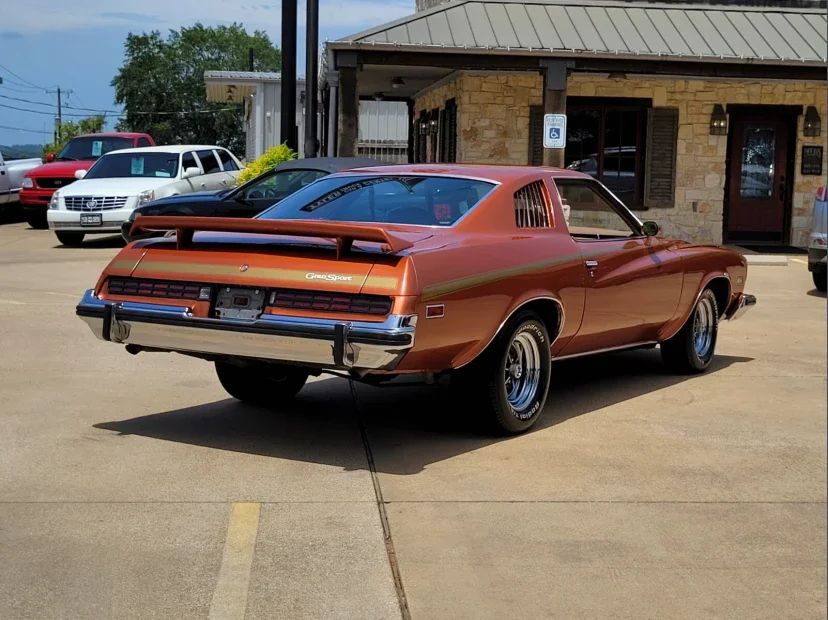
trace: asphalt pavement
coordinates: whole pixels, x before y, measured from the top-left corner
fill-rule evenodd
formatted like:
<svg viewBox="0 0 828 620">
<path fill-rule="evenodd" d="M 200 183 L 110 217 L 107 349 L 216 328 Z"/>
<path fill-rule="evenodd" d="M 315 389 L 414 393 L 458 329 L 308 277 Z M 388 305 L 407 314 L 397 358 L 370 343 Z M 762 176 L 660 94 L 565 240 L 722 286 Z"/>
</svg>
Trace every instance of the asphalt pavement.
<svg viewBox="0 0 828 620">
<path fill-rule="evenodd" d="M 97 341 L 73 308 L 119 248 L 117 237 L 94 239 L 75 249 L 60 248 L 52 234 L 13 222 L 0 225 L 0 600 L 0 619 L 359 619 L 644 618 L 733 619 L 826 618 L 826 299 L 814 290 L 802 257 L 790 257 L 786 266 L 751 265 L 746 286 L 760 301 L 743 319 L 720 328 L 717 357 L 707 375 L 688 377 L 668 375 L 655 349 L 555 363 L 550 398 L 536 431 L 507 440 L 480 436 L 469 422 L 475 412 L 457 409 L 441 387 L 386 389 L 358 386 L 355 400 L 346 381 L 325 376 L 307 384 L 293 405 L 265 413 L 227 398 L 207 362 L 170 354 L 127 354 L 121 347 Z"/>
</svg>

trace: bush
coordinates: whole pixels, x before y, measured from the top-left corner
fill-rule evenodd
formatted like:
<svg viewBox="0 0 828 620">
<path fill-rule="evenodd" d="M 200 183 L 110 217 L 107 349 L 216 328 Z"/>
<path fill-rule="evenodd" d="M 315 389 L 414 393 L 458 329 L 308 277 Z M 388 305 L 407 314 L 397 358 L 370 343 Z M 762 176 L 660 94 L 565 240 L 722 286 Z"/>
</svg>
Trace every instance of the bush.
<svg viewBox="0 0 828 620">
<path fill-rule="evenodd" d="M 296 159 L 296 153 L 285 144 L 269 148 L 265 153 L 251 163 L 243 170 L 239 174 L 237 180 L 237 185 L 240 185 L 270 170 L 277 165 L 285 161 Z"/>
</svg>

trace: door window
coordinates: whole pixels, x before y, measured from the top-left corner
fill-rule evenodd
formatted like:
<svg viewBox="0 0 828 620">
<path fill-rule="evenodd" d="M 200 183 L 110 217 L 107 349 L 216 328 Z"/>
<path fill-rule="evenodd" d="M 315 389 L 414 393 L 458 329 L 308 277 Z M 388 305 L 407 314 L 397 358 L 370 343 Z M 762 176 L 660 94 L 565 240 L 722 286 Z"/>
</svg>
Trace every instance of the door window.
<svg viewBox="0 0 828 620">
<path fill-rule="evenodd" d="M 150 147 L 151 145 L 150 141 L 145 137 L 140 137 L 137 142 L 137 147 Z"/>
<path fill-rule="evenodd" d="M 614 205 L 607 196 L 603 195 L 598 184 L 586 181 L 557 179 L 555 180 L 564 208 L 564 212 L 568 211 L 567 223 L 571 236 L 577 239 L 591 239 L 626 238 L 640 235 L 629 213 L 620 214 L 621 210 Z"/>
<path fill-rule="evenodd" d="M 773 196 L 775 167 L 775 134 L 774 127 L 745 124 L 741 161 L 741 177 L 740 198 L 746 200 L 767 200 Z"/>
<path fill-rule="evenodd" d="M 204 174 L 213 174 L 221 172 L 221 167 L 217 158 L 212 150 L 197 151 L 198 158 L 201 162 Z"/>
<path fill-rule="evenodd" d="M 228 151 L 222 149 L 217 151 L 218 152 L 224 171 L 233 171 L 240 170 L 232 157 Z"/>
<path fill-rule="evenodd" d="M 196 160 L 193 152 L 186 152 L 182 157 L 182 172 L 186 171 L 189 168 L 194 168 L 198 169 L 199 165 Z"/>
<path fill-rule="evenodd" d="M 250 186 L 245 193 L 245 198 L 250 199 L 272 198 L 280 199 L 302 188 L 327 174 L 323 171 L 301 170 L 291 170 L 278 172 Z"/>
</svg>

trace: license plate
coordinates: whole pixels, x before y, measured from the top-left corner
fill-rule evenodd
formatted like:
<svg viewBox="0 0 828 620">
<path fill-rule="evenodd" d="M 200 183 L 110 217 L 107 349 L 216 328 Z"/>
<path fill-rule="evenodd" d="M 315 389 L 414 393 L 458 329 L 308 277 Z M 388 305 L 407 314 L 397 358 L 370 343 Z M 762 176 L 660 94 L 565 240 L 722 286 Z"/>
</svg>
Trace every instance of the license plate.
<svg viewBox="0 0 828 620">
<path fill-rule="evenodd" d="M 80 222 L 81 226 L 102 226 L 102 214 L 81 214 L 80 218 Z"/>
<path fill-rule="evenodd" d="M 240 288 L 223 286 L 219 289 L 216 297 L 215 314 L 218 318 L 257 319 L 262 313 L 266 295 L 266 289 Z"/>
</svg>

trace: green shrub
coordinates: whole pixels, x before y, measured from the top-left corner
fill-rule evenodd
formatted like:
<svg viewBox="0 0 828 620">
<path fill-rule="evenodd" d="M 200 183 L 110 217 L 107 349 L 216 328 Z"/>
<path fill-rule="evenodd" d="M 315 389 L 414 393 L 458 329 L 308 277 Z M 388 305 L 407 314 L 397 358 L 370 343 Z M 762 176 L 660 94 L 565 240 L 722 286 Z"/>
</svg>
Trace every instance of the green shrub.
<svg viewBox="0 0 828 620">
<path fill-rule="evenodd" d="M 240 185 L 270 170 L 277 165 L 285 161 L 296 159 L 296 153 L 285 144 L 281 145 L 268 149 L 264 154 L 252 162 L 248 164 L 246 168 L 239 173 L 237 180 L 237 185 Z"/>
</svg>

